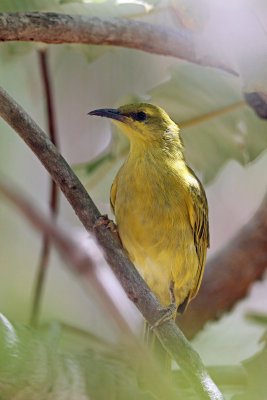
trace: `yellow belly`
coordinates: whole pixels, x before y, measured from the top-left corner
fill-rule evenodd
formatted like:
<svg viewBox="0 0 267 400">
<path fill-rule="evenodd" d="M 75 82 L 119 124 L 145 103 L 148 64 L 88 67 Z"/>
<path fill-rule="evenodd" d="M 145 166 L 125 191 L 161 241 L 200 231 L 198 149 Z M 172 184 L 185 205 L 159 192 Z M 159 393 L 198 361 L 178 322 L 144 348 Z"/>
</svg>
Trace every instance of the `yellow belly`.
<svg viewBox="0 0 267 400">
<path fill-rule="evenodd" d="M 170 304 L 169 286 L 172 279 L 174 282 L 174 290 L 177 305 L 181 304 L 188 294 L 192 286 L 198 267 L 198 259 L 195 248 L 192 230 L 189 219 L 186 201 L 187 191 L 179 181 L 179 177 L 159 176 L 155 170 L 155 176 L 150 174 L 147 179 L 143 178 L 141 186 L 139 180 L 136 180 L 134 175 L 124 174 L 122 169 L 118 176 L 118 182 L 115 207 L 115 215 L 121 240 L 130 257 L 141 272 L 145 280 L 151 289 L 164 305 Z M 166 186 L 166 179 L 175 181 Z"/>
</svg>

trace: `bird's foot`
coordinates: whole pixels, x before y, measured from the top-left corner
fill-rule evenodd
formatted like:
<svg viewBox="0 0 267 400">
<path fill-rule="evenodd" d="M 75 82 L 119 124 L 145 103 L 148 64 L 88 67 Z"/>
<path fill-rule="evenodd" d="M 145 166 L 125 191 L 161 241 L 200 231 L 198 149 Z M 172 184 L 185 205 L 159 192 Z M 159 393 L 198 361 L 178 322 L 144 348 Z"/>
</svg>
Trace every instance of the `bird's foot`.
<svg viewBox="0 0 267 400">
<path fill-rule="evenodd" d="M 94 224 L 93 228 L 104 225 L 106 228 L 110 230 L 117 241 L 122 245 L 122 244 L 117 227 L 117 226 L 113 221 L 109 219 L 107 214 L 103 214 L 105 215 L 100 215 L 97 219 L 96 223 Z"/>
<path fill-rule="evenodd" d="M 173 319 L 176 313 L 177 307 L 176 303 L 172 303 L 165 307 L 163 307 L 158 309 L 159 312 L 163 312 L 164 314 L 152 325 L 150 329 L 152 330 L 167 321 Z"/>
<path fill-rule="evenodd" d="M 164 307 L 159 308 L 158 311 L 164 314 L 151 326 L 151 329 L 153 329 L 159 326 L 165 322 L 174 318 L 175 315 L 177 310 L 177 305 L 175 300 L 174 289 L 174 282 L 175 281 L 171 280 L 169 290 L 170 294 L 171 302 L 170 304 Z"/>
</svg>

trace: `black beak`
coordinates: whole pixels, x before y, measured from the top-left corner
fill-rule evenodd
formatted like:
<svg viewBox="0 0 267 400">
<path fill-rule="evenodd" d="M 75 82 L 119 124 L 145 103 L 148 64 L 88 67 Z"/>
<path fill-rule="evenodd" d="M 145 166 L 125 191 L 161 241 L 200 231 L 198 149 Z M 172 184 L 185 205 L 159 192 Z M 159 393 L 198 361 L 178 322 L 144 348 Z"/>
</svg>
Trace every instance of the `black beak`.
<svg viewBox="0 0 267 400">
<path fill-rule="evenodd" d="M 116 120 L 123 122 L 125 121 L 127 117 L 125 115 L 121 114 L 119 110 L 115 109 L 96 109 L 98 110 L 94 110 L 88 113 L 88 115 L 92 115 L 104 117 Z"/>
</svg>

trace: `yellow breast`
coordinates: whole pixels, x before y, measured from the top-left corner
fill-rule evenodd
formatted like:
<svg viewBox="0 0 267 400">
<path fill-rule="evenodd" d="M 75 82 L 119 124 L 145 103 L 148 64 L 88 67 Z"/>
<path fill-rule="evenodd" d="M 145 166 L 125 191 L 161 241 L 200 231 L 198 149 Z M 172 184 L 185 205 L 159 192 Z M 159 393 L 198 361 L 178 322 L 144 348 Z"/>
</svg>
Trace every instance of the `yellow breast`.
<svg viewBox="0 0 267 400">
<path fill-rule="evenodd" d="M 175 282 L 175 295 L 177 304 L 181 303 L 187 295 L 192 285 L 198 266 L 198 260 L 194 244 L 192 229 L 189 218 L 187 202 L 189 194 L 182 167 L 178 169 L 169 164 L 158 164 L 156 160 L 149 156 L 141 158 L 128 159 L 118 173 L 116 180 L 116 198 L 114 210 L 120 236 L 123 244 L 132 260 L 142 273 L 144 278 L 152 290 L 164 305 L 170 304 L 169 287 L 171 280 Z"/>
</svg>

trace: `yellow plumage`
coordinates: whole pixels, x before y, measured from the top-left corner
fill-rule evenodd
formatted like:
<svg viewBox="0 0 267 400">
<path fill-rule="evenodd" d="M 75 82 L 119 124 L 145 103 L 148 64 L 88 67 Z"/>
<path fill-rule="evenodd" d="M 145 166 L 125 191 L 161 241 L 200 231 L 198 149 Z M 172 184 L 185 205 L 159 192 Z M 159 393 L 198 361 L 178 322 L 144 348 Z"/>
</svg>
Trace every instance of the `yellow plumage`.
<svg viewBox="0 0 267 400">
<path fill-rule="evenodd" d="M 182 312 L 186 305 L 197 293 L 201 282 L 206 256 L 206 250 L 209 245 L 208 208 L 204 189 L 192 170 L 187 165 L 183 156 L 183 148 L 178 127 L 161 108 L 148 104 L 134 104 L 123 106 L 116 110 L 107 109 L 94 111 L 89 114 L 104 116 L 113 119 L 130 141 L 130 151 L 126 160 L 120 169 L 112 185 L 110 201 L 114 212 L 121 240 L 131 259 L 138 267 L 147 283 L 163 305 L 168 305 L 170 301 L 169 289 L 172 281 L 174 285 L 174 292 L 176 304 Z"/>
</svg>

